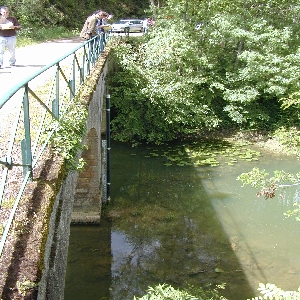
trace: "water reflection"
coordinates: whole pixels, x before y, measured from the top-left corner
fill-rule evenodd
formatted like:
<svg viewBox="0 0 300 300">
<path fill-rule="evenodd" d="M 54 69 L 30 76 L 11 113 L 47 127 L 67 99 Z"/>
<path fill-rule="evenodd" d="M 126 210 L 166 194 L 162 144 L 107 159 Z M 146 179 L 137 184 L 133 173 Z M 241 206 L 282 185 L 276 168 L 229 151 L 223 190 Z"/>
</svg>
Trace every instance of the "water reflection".
<svg viewBox="0 0 300 300">
<path fill-rule="evenodd" d="M 68 261 L 64 299 L 80 300 L 87 299 L 91 300 L 94 299 L 110 299 L 111 273 L 111 267 L 112 257 L 110 243 L 111 223 L 104 219 L 101 226 L 71 226 L 71 233 L 68 256 Z"/>
<path fill-rule="evenodd" d="M 89 236 L 89 228 L 71 228 L 71 240 L 67 273 L 65 299 L 132 299 L 134 295 L 143 295 L 148 286 L 165 282 L 177 287 L 184 287 L 188 285 L 203 286 L 210 283 L 214 284 L 227 283 L 224 295 L 231 299 L 246 299 L 258 294 L 256 290 L 259 282 L 272 282 L 285 289 L 297 289 L 300 272 L 299 247 L 297 241 L 299 225 L 291 219 L 283 221 L 283 212 L 290 208 L 296 193 L 292 190 L 287 190 L 284 195 L 269 201 L 257 198 L 251 188 L 241 188 L 241 183 L 235 179 L 240 173 L 252 169 L 258 162 L 242 162 L 234 166 L 205 167 L 181 166 L 166 167 L 162 156 L 148 157 L 146 147 L 134 149 L 114 142 L 112 150 L 112 182 L 111 195 L 113 200 L 108 220 L 104 218 L 100 227 L 93 228 L 93 237 Z M 261 158 L 261 164 L 271 169 L 284 168 L 288 171 L 295 168 L 294 161 L 275 159 L 269 155 Z M 111 226 L 111 234 L 106 230 Z M 94 248 L 102 250 L 92 252 Z"/>
</svg>

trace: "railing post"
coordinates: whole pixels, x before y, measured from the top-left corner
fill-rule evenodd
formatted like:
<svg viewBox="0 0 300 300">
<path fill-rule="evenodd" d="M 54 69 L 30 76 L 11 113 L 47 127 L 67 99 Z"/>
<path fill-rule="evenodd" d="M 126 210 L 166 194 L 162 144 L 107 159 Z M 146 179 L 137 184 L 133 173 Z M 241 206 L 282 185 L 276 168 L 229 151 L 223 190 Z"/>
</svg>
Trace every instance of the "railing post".
<svg viewBox="0 0 300 300">
<path fill-rule="evenodd" d="M 75 66 L 76 66 L 75 63 L 75 55 L 73 56 L 72 69 L 72 81 L 71 86 L 73 94 L 74 96 L 75 92 L 75 77 L 76 79 Z"/>
<path fill-rule="evenodd" d="M 82 79 L 80 79 L 80 84 L 82 84 L 84 80 L 86 71 L 86 64 L 87 56 L 86 45 L 84 45 L 83 49 L 82 64 Z"/>
<path fill-rule="evenodd" d="M 56 72 L 55 87 L 56 89 L 55 94 L 55 98 L 52 102 L 52 112 L 57 119 L 59 119 L 59 65 L 57 62 L 56 67 Z"/>
<path fill-rule="evenodd" d="M 88 43 L 88 65 L 87 63 L 88 70 L 88 74 L 89 74 L 91 69 L 92 55 L 92 41 L 91 39 Z"/>
<path fill-rule="evenodd" d="M 106 33 L 102 33 L 100 36 L 99 44 L 100 52 L 101 53 L 102 52 L 104 48 L 103 47 L 103 43 L 104 37 Z"/>
<path fill-rule="evenodd" d="M 22 159 L 23 169 L 23 174 L 25 177 L 27 173 L 30 172 L 30 178 L 32 178 L 32 158 L 31 145 L 30 124 L 29 107 L 28 88 L 28 84 L 25 85 L 25 90 L 23 98 L 23 102 L 24 122 L 24 133 L 25 137 L 21 142 Z"/>
</svg>

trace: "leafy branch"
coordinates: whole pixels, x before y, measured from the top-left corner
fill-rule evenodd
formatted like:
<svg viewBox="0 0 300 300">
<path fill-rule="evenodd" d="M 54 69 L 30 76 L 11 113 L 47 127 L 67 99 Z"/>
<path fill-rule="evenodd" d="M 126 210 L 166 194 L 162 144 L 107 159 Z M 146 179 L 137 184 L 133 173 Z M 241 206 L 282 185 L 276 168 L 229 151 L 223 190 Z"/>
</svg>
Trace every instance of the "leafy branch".
<svg viewBox="0 0 300 300">
<path fill-rule="evenodd" d="M 259 168 L 255 167 L 249 172 L 243 173 L 236 178 L 243 183 L 243 186 L 248 185 L 254 188 L 260 188 L 260 190 L 257 194 L 258 197 L 263 196 L 266 200 L 270 198 L 275 198 L 275 191 L 281 188 L 286 188 L 300 185 L 300 172 L 296 173 L 297 174 L 288 173 L 282 170 L 275 170 L 272 177 L 269 177 L 269 173 L 267 173 L 264 169 L 260 170 Z"/>
<path fill-rule="evenodd" d="M 82 104 L 74 103 L 71 108 L 65 116 L 61 119 L 58 127 L 54 135 L 51 140 L 53 152 L 60 155 L 66 159 L 67 165 L 67 169 L 75 169 L 79 170 L 83 168 L 84 162 L 82 159 L 77 158 L 78 151 L 83 149 L 84 147 L 82 144 L 82 137 L 84 136 L 86 129 L 86 124 L 87 112 L 86 108 Z"/>
</svg>

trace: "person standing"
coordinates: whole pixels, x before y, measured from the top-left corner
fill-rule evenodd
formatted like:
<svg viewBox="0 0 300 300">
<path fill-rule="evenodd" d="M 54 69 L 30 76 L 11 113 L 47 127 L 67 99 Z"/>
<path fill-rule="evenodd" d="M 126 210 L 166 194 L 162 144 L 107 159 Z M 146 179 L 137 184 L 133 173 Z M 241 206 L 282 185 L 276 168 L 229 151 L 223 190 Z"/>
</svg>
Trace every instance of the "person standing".
<svg viewBox="0 0 300 300">
<path fill-rule="evenodd" d="M 100 19 L 98 19 L 97 26 L 97 32 L 99 35 L 105 33 L 105 32 L 104 28 L 109 25 L 108 20 L 112 19 L 113 17 L 113 15 L 111 15 L 107 14 L 104 18 Z"/>
<path fill-rule="evenodd" d="M 95 12 L 87 18 L 81 31 L 80 36 L 80 37 L 85 39 L 88 40 L 98 35 L 99 30 L 102 30 L 99 28 L 105 27 L 104 21 L 102 20 L 106 19 L 110 19 L 111 17 L 109 14 L 104 11 L 100 10 Z"/>
<path fill-rule="evenodd" d="M 143 29 L 143 33 L 146 34 L 148 32 L 149 24 L 149 19 L 147 18 L 146 17 L 143 21 L 142 25 Z"/>
<path fill-rule="evenodd" d="M 15 17 L 11 16 L 9 16 L 9 8 L 5 6 L 1 6 L 0 9 L 0 64 L 0 69 L 3 65 L 3 59 L 5 48 L 7 47 L 10 56 L 9 60 L 10 66 L 14 66 L 16 62 L 15 52 L 16 44 L 16 40 L 17 30 L 18 30 L 22 29 L 18 21 Z"/>
</svg>

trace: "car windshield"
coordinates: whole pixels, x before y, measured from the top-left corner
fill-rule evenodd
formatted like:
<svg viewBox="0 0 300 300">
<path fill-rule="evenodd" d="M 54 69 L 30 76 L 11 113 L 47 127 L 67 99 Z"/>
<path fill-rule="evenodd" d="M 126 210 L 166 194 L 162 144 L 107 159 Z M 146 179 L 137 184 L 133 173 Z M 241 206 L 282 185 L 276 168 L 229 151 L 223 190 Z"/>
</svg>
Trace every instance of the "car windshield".
<svg viewBox="0 0 300 300">
<path fill-rule="evenodd" d="M 141 21 L 142 20 L 129 19 L 127 20 L 123 20 L 121 21 L 132 23 L 140 23 Z"/>
<path fill-rule="evenodd" d="M 120 21 L 116 21 L 115 24 L 125 24 L 129 21 L 125 21 L 121 20 Z"/>
</svg>

